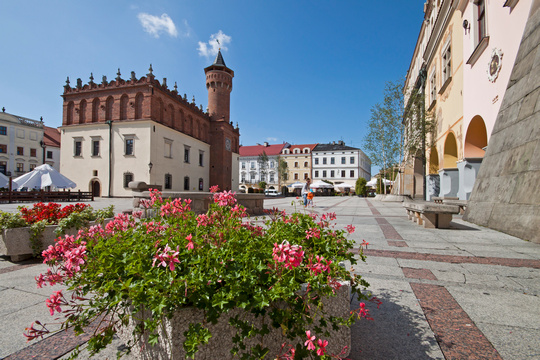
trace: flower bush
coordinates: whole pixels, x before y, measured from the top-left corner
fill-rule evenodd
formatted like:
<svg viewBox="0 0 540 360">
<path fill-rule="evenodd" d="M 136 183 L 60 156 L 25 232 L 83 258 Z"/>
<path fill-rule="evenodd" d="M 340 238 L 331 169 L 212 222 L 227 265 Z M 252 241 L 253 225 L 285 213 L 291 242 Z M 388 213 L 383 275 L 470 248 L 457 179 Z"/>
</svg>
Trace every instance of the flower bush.
<svg viewBox="0 0 540 360">
<path fill-rule="evenodd" d="M 214 323 L 223 314 L 234 308 L 240 308 L 259 316 L 267 316 L 267 325 L 281 329 L 288 339 L 307 339 L 294 346 L 283 343 L 279 359 L 315 358 L 320 359 L 340 358 L 341 354 L 330 354 L 327 350 L 329 333 L 316 324 L 314 313 L 322 314 L 324 324 L 331 327 L 350 326 L 358 317 L 369 317 L 364 305 L 345 318 L 326 317 L 321 298 L 335 295 L 344 280 L 361 299 L 367 299 L 363 292 L 368 283 L 344 267 L 343 262 L 356 263 L 358 258 L 364 260 L 363 254 L 355 255 L 350 251 L 354 242 L 345 237 L 355 229 L 351 226 L 344 230 L 334 228 L 335 214 L 318 215 L 298 213 L 288 214 L 275 209 L 268 212 L 268 219 L 262 227 L 248 218 L 244 208 L 238 205 L 233 192 L 218 192 L 216 187 L 212 187 L 214 201 L 207 213 L 197 215 L 190 210 L 190 200 L 163 200 L 159 192 L 151 190 L 151 199 L 143 202 L 144 207 L 154 209 L 155 217 L 142 219 L 139 211 L 130 216 L 120 214 L 104 227 L 98 225 L 79 232 L 78 236 L 64 236 L 43 253 L 44 261 L 52 267 L 35 279 L 39 287 L 60 283 L 68 286 L 66 291 L 55 291 L 46 302 L 52 316 L 57 313 L 62 322 L 61 330 L 72 326 L 79 335 L 92 323 L 98 324 L 87 344 L 91 355 L 95 354 L 111 342 L 117 329 L 131 322 L 137 322 L 133 336 L 148 335 L 150 345 L 158 342 L 158 330 L 163 318 L 171 318 L 176 310 L 187 307 L 203 309 L 207 323 Z M 247 350 L 243 340 L 268 333 L 268 327 L 257 328 L 237 317 L 228 322 L 237 329 L 231 353 L 245 359 L 264 359 L 268 351 L 262 343 Z M 199 346 L 206 343 L 213 334 L 201 323 L 189 325 L 183 346 L 187 356 L 193 357 Z M 29 340 L 41 337 L 50 332 L 42 322 L 34 322 L 24 333 Z M 151 311 L 152 317 L 141 319 L 136 317 L 143 311 Z"/>
<path fill-rule="evenodd" d="M 35 204 L 30 208 L 19 206 L 19 213 L 14 213 L 0 212 L 0 230 L 12 228 L 25 227 L 30 227 L 30 240 L 34 255 L 38 255 L 41 250 L 41 244 L 40 240 L 42 232 L 46 225 L 57 225 L 56 234 L 61 236 L 68 228 L 78 228 L 88 225 L 89 221 L 102 220 L 106 218 L 111 218 L 114 214 L 113 205 L 103 210 L 95 210 L 89 205 L 81 203 L 67 205 L 63 207 L 57 203 L 51 203 L 45 204 L 40 202 Z"/>
</svg>

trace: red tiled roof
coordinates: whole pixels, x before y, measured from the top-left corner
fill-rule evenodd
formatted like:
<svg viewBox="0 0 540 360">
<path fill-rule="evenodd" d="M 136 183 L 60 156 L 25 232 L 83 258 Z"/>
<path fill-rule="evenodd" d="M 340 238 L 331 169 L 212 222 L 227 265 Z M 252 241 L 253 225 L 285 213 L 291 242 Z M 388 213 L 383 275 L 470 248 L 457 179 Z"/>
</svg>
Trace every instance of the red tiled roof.
<svg viewBox="0 0 540 360">
<path fill-rule="evenodd" d="M 285 144 L 277 144 L 265 146 L 264 145 L 246 146 L 241 146 L 239 151 L 241 156 L 259 156 L 264 152 L 267 156 L 279 155 L 284 147 L 289 144 L 283 143 Z"/>
<path fill-rule="evenodd" d="M 59 129 L 50 127 L 44 126 L 44 142 L 46 146 L 53 147 L 57 147 L 59 148 L 61 144 L 61 138 Z"/>
<path fill-rule="evenodd" d="M 297 145 L 291 145 L 289 148 L 290 152 L 293 153 L 295 148 L 302 150 L 307 147 L 308 149 L 309 147 L 310 151 L 314 151 L 312 150 L 319 144 L 301 144 Z"/>
</svg>

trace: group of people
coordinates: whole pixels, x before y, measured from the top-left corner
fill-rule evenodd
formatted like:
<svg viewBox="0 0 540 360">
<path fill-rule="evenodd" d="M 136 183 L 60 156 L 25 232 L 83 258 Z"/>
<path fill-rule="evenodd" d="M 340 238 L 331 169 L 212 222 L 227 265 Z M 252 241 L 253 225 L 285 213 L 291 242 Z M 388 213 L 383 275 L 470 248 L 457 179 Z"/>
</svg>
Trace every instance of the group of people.
<svg viewBox="0 0 540 360">
<path fill-rule="evenodd" d="M 309 205 L 314 206 L 313 200 L 314 196 L 313 190 L 311 189 L 310 188 L 311 179 L 307 177 L 306 182 L 302 188 L 302 192 L 301 192 L 303 199 L 304 203 L 304 207 L 306 207 Z"/>
</svg>

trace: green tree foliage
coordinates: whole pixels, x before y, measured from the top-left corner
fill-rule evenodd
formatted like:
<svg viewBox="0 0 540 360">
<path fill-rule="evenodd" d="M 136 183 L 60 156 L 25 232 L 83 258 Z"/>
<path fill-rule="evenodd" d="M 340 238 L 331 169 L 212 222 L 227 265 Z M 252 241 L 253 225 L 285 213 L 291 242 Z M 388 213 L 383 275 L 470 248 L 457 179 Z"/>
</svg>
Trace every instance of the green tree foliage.
<svg viewBox="0 0 540 360">
<path fill-rule="evenodd" d="M 263 150 L 263 153 L 258 156 L 258 160 L 260 176 L 263 181 L 267 178 L 266 177 L 268 170 L 269 159 L 266 153 Z"/>
<path fill-rule="evenodd" d="M 367 185 L 367 180 L 364 178 L 358 178 L 355 184 L 355 193 L 358 195 L 366 196 L 367 192 L 367 188 L 366 183 Z"/>
<path fill-rule="evenodd" d="M 279 159 L 279 162 L 278 171 L 280 179 L 284 181 L 288 180 L 288 167 L 287 162 L 282 159 Z"/>
<path fill-rule="evenodd" d="M 371 109 L 371 116 L 368 125 L 368 133 L 364 140 L 364 147 L 367 151 L 371 160 L 372 164 L 377 165 L 384 169 L 391 165 L 399 163 L 402 151 L 402 143 L 401 138 L 403 131 L 403 127 L 402 123 L 404 107 L 404 99 L 402 91 L 403 81 L 401 80 L 394 82 L 387 82 L 385 86 L 383 102 L 375 104 Z"/>
</svg>

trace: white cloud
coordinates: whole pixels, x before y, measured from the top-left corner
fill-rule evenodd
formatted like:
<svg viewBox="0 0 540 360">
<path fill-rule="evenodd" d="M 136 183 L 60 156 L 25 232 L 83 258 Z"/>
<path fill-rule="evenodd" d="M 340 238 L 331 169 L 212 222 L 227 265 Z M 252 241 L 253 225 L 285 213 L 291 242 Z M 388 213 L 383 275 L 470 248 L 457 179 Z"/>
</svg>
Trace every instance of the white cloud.
<svg viewBox="0 0 540 360">
<path fill-rule="evenodd" d="M 174 23 L 170 17 L 165 13 L 161 15 L 161 17 L 156 16 L 145 13 L 139 13 L 138 18 L 142 25 L 144 30 L 156 38 L 159 38 L 159 34 L 163 32 L 167 33 L 173 37 L 177 37 L 178 33 L 177 29 Z"/>
<path fill-rule="evenodd" d="M 204 56 L 209 57 L 217 55 L 219 48 L 224 51 L 228 50 L 227 45 L 231 42 L 232 38 L 221 31 L 223 30 L 219 30 L 219 32 L 211 35 L 208 43 L 198 42 L 199 45 L 198 50 L 200 56 Z"/>
<path fill-rule="evenodd" d="M 278 139 L 274 137 L 268 137 L 267 136 L 266 141 L 271 142 L 277 142 Z"/>
</svg>

